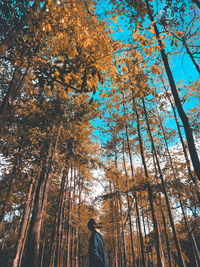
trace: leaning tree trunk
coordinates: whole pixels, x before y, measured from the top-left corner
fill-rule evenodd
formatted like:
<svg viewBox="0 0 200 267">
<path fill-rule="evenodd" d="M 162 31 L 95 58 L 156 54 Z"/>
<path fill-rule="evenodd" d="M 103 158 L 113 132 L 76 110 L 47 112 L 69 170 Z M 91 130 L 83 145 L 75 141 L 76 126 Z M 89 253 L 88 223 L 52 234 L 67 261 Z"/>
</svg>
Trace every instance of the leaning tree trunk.
<svg viewBox="0 0 200 267">
<path fill-rule="evenodd" d="M 161 54 L 162 60 L 163 61 L 166 72 L 169 82 L 173 97 L 180 117 L 184 128 L 188 145 L 189 151 L 194 169 L 195 173 L 200 181 L 200 163 L 199 159 L 195 145 L 192 131 L 188 118 L 182 106 L 178 92 L 176 86 L 169 64 L 167 56 L 165 52 L 163 44 L 160 37 L 160 34 L 157 27 L 148 0 L 145 0 L 146 5 L 148 14 L 154 28 L 154 29 L 159 46 Z"/>
<path fill-rule="evenodd" d="M 179 192 L 178 195 L 181 209 L 183 214 L 184 219 L 187 231 L 188 231 L 188 236 L 190 244 L 193 249 L 192 248 L 192 252 L 195 262 L 195 263 L 197 267 L 200 263 L 200 260 L 198 250 L 195 251 L 196 247 L 196 242 L 194 243 L 190 233 L 189 229 L 185 215 L 184 210 L 181 199 L 180 194 Z M 174 179 L 176 179 L 175 171 L 173 163 L 170 152 L 168 146 L 166 135 L 166 133 L 159 114 L 158 114 L 157 115 L 159 122 L 161 130 L 162 131 L 165 144 L 166 150 L 166 154 L 167 154 L 169 159 L 170 165 L 173 175 Z M 158 110 L 157 112 L 158 113 Z"/>
<path fill-rule="evenodd" d="M 147 113 L 144 99 L 142 99 L 144 112 L 146 121 L 147 129 L 149 137 L 152 147 L 153 152 L 155 157 L 161 182 L 162 183 L 163 193 L 165 197 L 168 213 L 172 230 L 178 256 L 178 260 L 179 264 L 180 267 L 185 267 L 185 264 L 182 255 L 182 253 L 178 237 L 177 235 L 175 226 L 173 218 L 169 201 L 169 199 L 166 186 L 163 175 L 161 169 L 159 160 L 157 154 L 157 150 L 156 150 L 153 138 L 150 127 Z"/>
<path fill-rule="evenodd" d="M 33 189 L 34 191 L 33 185 L 33 181 L 32 179 L 29 185 L 29 189 L 28 194 L 26 199 L 26 203 L 25 207 L 21 224 L 19 232 L 16 246 L 15 250 L 15 254 L 14 259 L 12 265 L 12 267 L 18 267 L 21 265 L 20 262 L 20 254 L 22 254 L 23 244 L 25 243 L 25 239 L 27 227 L 30 218 L 31 208 L 31 203 L 33 196 Z"/>
<path fill-rule="evenodd" d="M 183 137 L 181 131 L 180 125 L 178 121 L 178 118 L 177 117 L 175 108 L 168 93 L 165 85 L 163 80 L 161 78 L 162 84 L 163 82 L 164 89 L 166 93 L 166 95 L 170 103 L 171 107 L 173 111 L 174 116 L 177 128 L 179 137 L 183 150 L 183 151 L 185 158 L 186 162 L 189 175 L 191 179 L 194 183 L 195 184 L 197 184 L 198 180 L 195 180 L 197 179 L 193 176 L 190 166 L 190 162 L 188 156 L 187 150 L 184 143 Z"/>
</svg>

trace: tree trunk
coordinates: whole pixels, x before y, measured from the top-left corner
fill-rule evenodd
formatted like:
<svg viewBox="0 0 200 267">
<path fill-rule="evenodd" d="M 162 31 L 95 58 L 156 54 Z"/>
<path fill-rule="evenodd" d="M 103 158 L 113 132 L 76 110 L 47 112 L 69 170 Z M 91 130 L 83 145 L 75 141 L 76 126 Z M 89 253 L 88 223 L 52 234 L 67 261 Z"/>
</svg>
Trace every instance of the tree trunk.
<svg viewBox="0 0 200 267">
<path fill-rule="evenodd" d="M 169 267 L 173 267 L 172 266 L 171 251 L 169 241 L 167 230 L 167 227 L 165 217 L 163 212 L 161 200 L 161 195 L 160 198 L 160 202 L 159 204 L 162 216 L 163 222 L 164 232 L 166 241 L 167 251 L 168 257 L 168 261 Z"/>
<path fill-rule="evenodd" d="M 124 228 L 123 219 L 121 219 L 122 221 L 121 225 L 122 225 L 121 227 L 122 231 L 121 229 L 122 244 L 120 244 L 123 249 L 123 255 L 122 266 L 125 267 L 126 267 L 127 256 L 126 253 L 126 246 L 125 237 Z M 121 216 L 119 217 L 123 218 L 123 212 L 122 214 L 123 210 L 121 200 L 120 194 L 119 196 L 119 202 L 120 212 Z"/>
<path fill-rule="evenodd" d="M 26 264 L 27 266 L 32 267 L 39 266 L 39 256 L 40 236 L 42 220 L 42 214 L 47 195 L 47 191 L 46 191 L 49 175 L 49 173 L 46 168 L 46 163 L 47 162 L 43 163 L 42 169 L 38 183 L 36 191 L 32 216 L 30 226 L 28 238 L 27 243 L 27 247 Z"/>
<path fill-rule="evenodd" d="M 165 68 L 174 100 L 185 131 L 187 141 L 188 145 L 189 151 L 194 169 L 195 173 L 200 181 L 200 163 L 195 145 L 192 130 L 187 116 L 182 106 L 178 93 L 174 79 L 170 68 L 167 56 L 163 47 L 163 44 L 161 40 L 160 35 L 153 16 L 152 13 L 148 0 L 145 0 L 149 17 L 152 23 L 160 49 L 161 55 Z"/>
<path fill-rule="evenodd" d="M 147 266 L 146 265 L 145 256 L 144 252 L 145 253 L 143 237 L 142 233 L 141 224 L 140 215 L 139 211 L 138 204 L 137 192 L 135 191 L 134 190 L 133 195 L 135 200 L 135 204 L 137 217 L 138 226 L 140 241 L 141 251 L 142 261 L 143 267 Z M 131 172 L 133 181 L 135 181 L 133 167 L 132 157 L 130 147 L 129 137 L 128 132 L 128 128 L 129 127 L 125 126 L 127 142 L 128 147 L 129 159 L 131 168 Z"/>
<path fill-rule="evenodd" d="M 129 226 L 130 236 L 131 240 L 131 244 L 132 260 L 132 266 L 135 267 L 136 267 L 135 256 L 135 254 L 133 242 L 133 237 L 132 224 L 130 211 L 131 209 L 129 200 L 128 191 L 126 194 L 128 208 L 128 212 Z M 123 149 L 122 147 L 123 155 L 123 162 L 124 168 L 126 179 L 126 186 L 128 190 L 127 181 L 128 175 L 126 167 L 124 147 L 124 141 L 123 144 Z"/>
<path fill-rule="evenodd" d="M 196 266 L 200 265 L 200 260 L 198 252 L 198 249 L 195 254 L 195 249 L 196 247 L 194 243 L 193 244 L 193 239 L 191 238 L 191 234 L 189 230 L 189 229 L 185 215 L 185 214 L 181 199 L 179 192 L 178 195 L 180 204 L 184 219 L 186 226 L 186 228 L 188 232 L 188 237 L 191 244 L 191 247 L 193 247 L 192 252 Z M 160 117 L 158 113 L 158 117 L 160 125 L 163 135 L 166 148 L 166 151 L 169 158 L 170 163 L 170 167 L 171 167 L 173 173 L 174 179 L 176 179 L 175 172 L 172 160 L 168 146 L 165 130 Z"/>
<path fill-rule="evenodd" d="M 57 225 L 56 230 L 57 228 L 56 235 L 56 245 L 55 256 L 54 267 L 58 267 L 60 266 L 60 262 L 61 244 L 61 236 L 62 228 L 63 210 L 65 192 L 65 188 L 68 175 L 68 168 L 67 171 L 62 174 L 62 178 L 60 190 L 59 196 L 58 207 L 58 212 L 56 216 L 57 218 Z"/>
<path fill-rule="evenodd" d="M 155 157 L 157 166 L 158 168 L 160 179 L 162 184 L 163 192 L 165 197 L 167 208 L 171 226 L 176 247 L 176 248 L 178 255 L 178 259 L 180 267 L 185 267 L 184 261 L 182 255 L 182 253 L 178 237 L 176 232 L 175 225 L 173 219 L 170 205 L 169 200 L 168 193 L 167 195 L 167 190 L 164 179 L 161 169 L 159 161 L 153 139 L 150 128 L 149 123 L 149 122 L 145 105 L 145 103 L 144 99 L 142 99 L 144 112 L 146 120 L 147 128 L 147 129 L 152 147 L 153 152 Z"/>
<path fill-rule="evenodd" d="M 114 266 L 117 267 L 117 262 L 118 262 L 116 250 L 115 237 L 115 229 L 113 229 L 112 234 L 112 239 L 113 247 L 113 251 L 112 249 L 114 256 L 113 254 L 114 258 L 113 256 L 114 260 Z M 111 224 L 114 225 L 114 205 L 112 197 L 111 199 L 111 204 L 110 202 L 111 212 Z M 112 191 L 111 182 L 109 182 L 109 186 L 110 194 L 114 193 Z"/>
<path fill-rule="evenodd" d="M 12 267 L 18 267 L 21 265 L 20 262 L 20 254 L 24 254 L 22 252 L 23 244 L 25 243 L 25 239 L 26 233 L 27 228 L 30 217 L 31 209 L 31 203 L 33 196 L 33 180 L 31 180 L 29 187 L 28 195 L 27 195 L 25 208 L 24 211 L 22 220 L 19 232 L 16 246 L 15 250 L 15 254 L 14 259 L 12 265 Z"/>
<path fill-rule="evenodd" d="M 67 258 L 67 267 L 70 267 L 70 253 L 71 249 L 70 251 L 71 235 L 71 217 L 72 201 L 71 196 L 72 192 L 72 188 L 73 174 L 73 170 L 71 165 L 71 170 L 70 172 L 71 176 L 70 181 L 68 195 L 68 207 L 67 222 L 66 221 L 67 227 L 67 252 L 66 250 Z"/>
<path fill-rule="evenodd" d="M 157 266 L 164 266 L 165 264 L 164 258 L 163 255 L 161 240 L 160 236 L 160 232 L 154 207 L 153 199 L 153 195 L 152 190 L 150 186 L 148 181 L 149 177 L 144 154 L 144 149 L 143 144 L 140 127 L 140 120 L 139 115 L 135 106 L 134 98 L 133 96 L 133 92 L 132 90 L 133 110 L 135 111 L 137 124 L 137 130 L 139 141 L 140 149 L 140 153 L 142 160 L 144 170 L 146 179 L 147 180 L 148 194 L 150 205 L 153 223 L 156 241 L 156 245 L 157 261 Z"/>
<path fill-rule="evenodd" d="M 191 231 L 189 226 L 187 220 L 184 209 L 180 196 L 179 195 L 179 199 L 180 205 L 183 215 L 186 227 L 188 235 L 188 238 L 190 242 L 191 247 L 191 251 L 193 255 L 195 266 L 200 266 L 200 257 L 196 242 L 193 234 Z"/>
<path fill-rule="evenodd" d="M 176 113 L 175 107 L 174 106 L 168 93 L 164 83 L 162 79 L 162 82 L 166 93 L 166 95 L 170 103 L 171 107 L 173 111 L 174 116 L 176 123 L 178 131 L 179 137 L 180 140 L 182 145 L 183 151 L 187 165 L 188 172 L 191 179 L 194 183 L 195 184 L 197 184 L 196 178 L 193 176 L 190 166 L 190 162 L 188 157 L 187 150 L 185 146 L 181 131 L 180 127 Z"/>
<path fill-rule="evenodd" d="M 140 196 L 141 210 L 141 214 L 142 220 L 143 230 L 145 238 L 145 247 L 147 247 L 147 235 L 145 222 L 144 213 L 143 201 L 141 193 L 140 192 Z M 150 262 L 149 251 L 147 250 L 146 249 L 147 253 L 147 259 L 148 261 L 147 266 L 150 266 Z"/>
</svg>

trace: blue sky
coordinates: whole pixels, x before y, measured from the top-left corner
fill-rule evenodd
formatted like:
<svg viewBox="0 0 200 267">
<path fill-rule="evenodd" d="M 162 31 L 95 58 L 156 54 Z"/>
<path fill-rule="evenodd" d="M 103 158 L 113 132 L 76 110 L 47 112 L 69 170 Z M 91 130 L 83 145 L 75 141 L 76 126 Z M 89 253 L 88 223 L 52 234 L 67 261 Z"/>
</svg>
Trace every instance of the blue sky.
<svg viewBox="0 0 200 267">
<path fill-rule="evenodd" d="M 184 49 L 180 47 L 181 48 L 172 47 L 169 45 L 169 41 L 167 41 L 167 46 L 166 50 L 173 54 L 169 56 L 170 64 L 175 81 L 178 87 L 179 83 L 184 80 L 183 85 L 184 83 L 186 89 L 190 81 L 197 81 L 199 76 L 197 71 L 188 55 L 186 54 Z M 109 19 L 110 15 L 106 18 L 108 22 L 108 28 L 110 28 L 114 31 L 111 35 L 115 40 L 119 40 L 126 43 L 132 38 L 132 30 L 130 30 L 126 18 L 122 17 L 118 17 L 118 19 L 113 22 L 112 19 Z M 97 6 L 96 13 L 100 19 L 104 19 L 105 11 L 108 11 L 111 7 L 111 5 L 107 5 L 109 1 L 99 1 Z M 184 103 L 184 110 L 188 110 L 193 107 L 197 104 L 196 100 L 192 100 L 194 101 L 189 101 Z M 91 123 L 96 127 L 105 125 L 104 120 L 99 118 Z M 175 126 L 173 120 L 169 120 L 167 123 L 169 127 L 174 128 Z M 96 128 L 95 133 L 98 140 L 100 137 L 100 132 Z M 146 27 L 150 27 L 150 21 L 146 21 L 147 25 Z M 118 25 L 123 30 L 117 32 Z M 102 103 L 104 101 L 101 99 L 98 100 Z M 162 9 L 162 4 L 160 8 Z M 106 137 L 104 135 L 103 139 Z M 183 92 L 184 94 L 184 89 Z"/>
</svg>

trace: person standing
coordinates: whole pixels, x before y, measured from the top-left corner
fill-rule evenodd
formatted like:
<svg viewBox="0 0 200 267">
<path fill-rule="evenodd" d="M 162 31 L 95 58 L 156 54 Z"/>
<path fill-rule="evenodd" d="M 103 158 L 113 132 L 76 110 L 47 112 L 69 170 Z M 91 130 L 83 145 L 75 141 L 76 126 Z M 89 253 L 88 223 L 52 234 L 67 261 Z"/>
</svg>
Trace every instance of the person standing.
<svg viewBox="0 0 200 267">
<path fill-rule="evenodd" d="M 94 218 L 91 218 L 88 223 L 88 229 L 92 232 L 90 237 L 89 244 L 89 267 L 108 267 L 107 259 L 103 241 L 102 237 L 100 233 L 101 227 L 102 229 L 102 225 L 101 223 L 97 223 Z"/>
</svg>

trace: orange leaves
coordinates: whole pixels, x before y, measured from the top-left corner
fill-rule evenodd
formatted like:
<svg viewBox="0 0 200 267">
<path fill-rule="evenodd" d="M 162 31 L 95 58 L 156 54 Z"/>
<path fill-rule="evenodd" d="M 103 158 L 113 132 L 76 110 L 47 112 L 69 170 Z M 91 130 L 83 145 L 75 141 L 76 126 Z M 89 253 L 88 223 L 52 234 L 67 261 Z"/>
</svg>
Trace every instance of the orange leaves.
<svg viewBox="0 0 200 267">
<path fill-rule="evenodd" d="M 177 48 L 179 45 L 178 46 L 178 41 L 176 39 L 172 39 L 170 43 L 170 45 L 172 48 L 174 44 Z"/>
<path fill-rule="evenodd" d="M 151 65 L 150 68 L 152 73 L 156 75 L 159 75 L 160 73 L 160 68 L 159 67 L 155 65 Z"/>
</svg>

